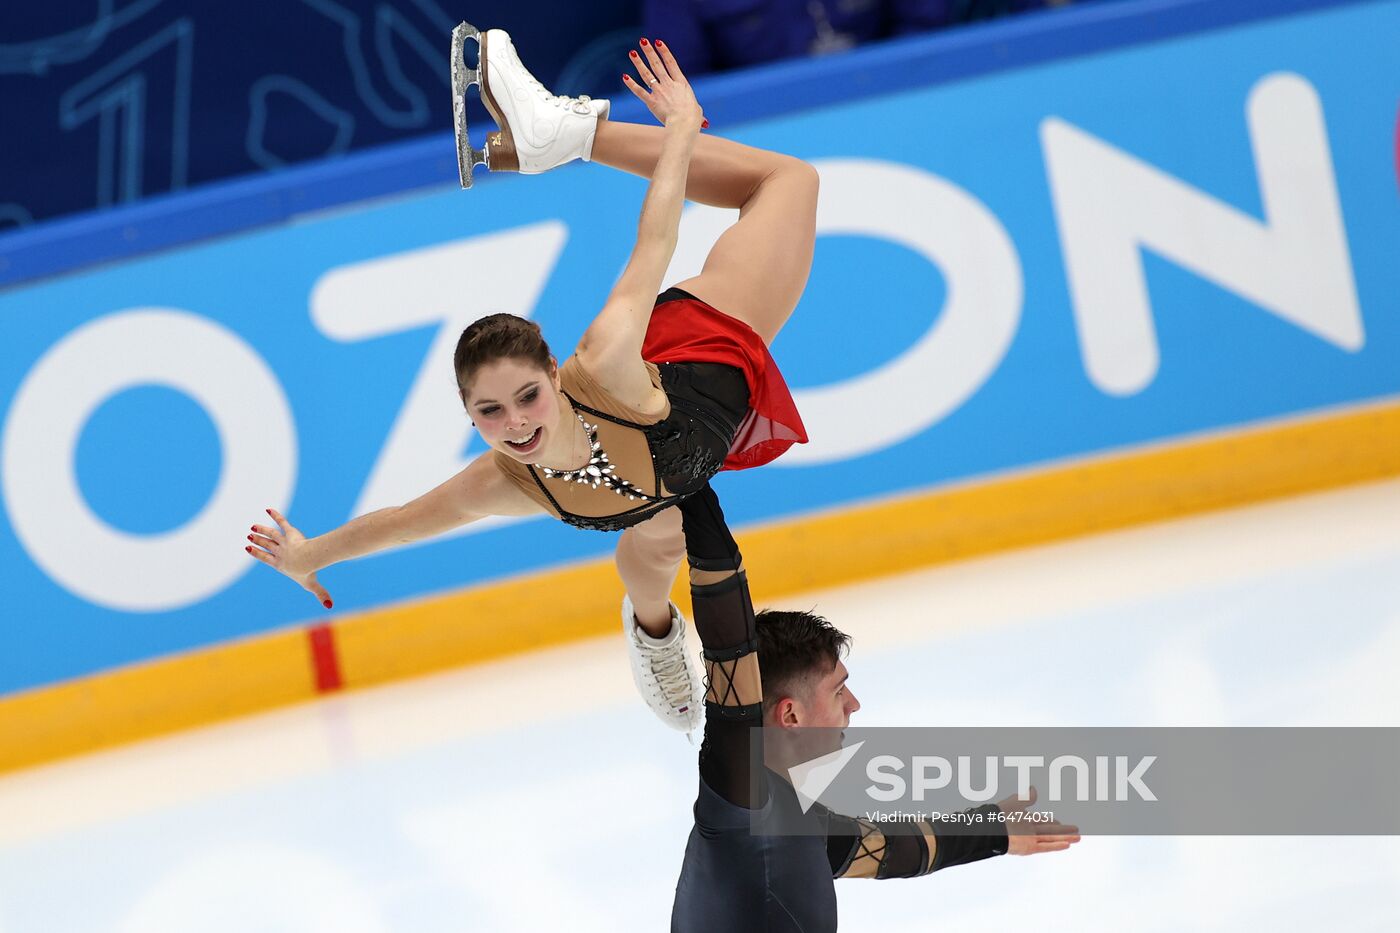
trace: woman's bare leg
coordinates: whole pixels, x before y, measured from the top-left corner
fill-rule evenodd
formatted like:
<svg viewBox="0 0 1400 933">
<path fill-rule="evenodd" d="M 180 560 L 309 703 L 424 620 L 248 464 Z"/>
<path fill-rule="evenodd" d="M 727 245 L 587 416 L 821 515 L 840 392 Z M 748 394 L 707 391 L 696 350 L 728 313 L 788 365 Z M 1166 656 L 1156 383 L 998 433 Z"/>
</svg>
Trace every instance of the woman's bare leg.
<svg viewBox="0 0 1400 933">
<path fill-rule="evenodd" d="M 814 168 L 798 159 L 707 134 L 696 140 L 687 183 L 686 197 L 703 204 L 740 210 L 739 219 L 715 242 L 699 276 L 675 284 L 716 308 L 749 324 L 766 342 L 771 343 L 796 306 L 808 279 L 814 246 L 818 177 Z M 592 150 L 593 161 L 649 178 L 659 156 L 664 133 L 663 128 L 603 120 L 599 123 Z"/>
<path fill-rule="evenodd" d="M 770 344 L 794 309 L 805 287 L 812 259 L 818 179 L 815 169 L 799 159 L 704 134 L 696 141 L 687 182 L 687 198 L 707 205 L 740 210 L 739 219 L 716 241 L 699 276 L 675 284 L 720 310 L 747 323 Z M 669 594 L 686 549 L 678 509 L 669 509 L 624 533 L 616 551 L 616 563 L 641 627 L 650 635 L 662 638 L 670 629 Z M 660 127 L 605 121 L 599 123 L 592 150 L 591 160 L 649 179 L 659 157 L 664 131 Z"/>
<path fill-rule="evenodd" d="M 677 572 L 686 552 L 679 508 L 668 508 L 652 518 L 623 532 L 615 553 L 615 560 L 621 579 L 632 602 L 637 622 L 649 636 L 663 638 L 671 628 L 669 605 L 670 594 Z"/>
</svg>

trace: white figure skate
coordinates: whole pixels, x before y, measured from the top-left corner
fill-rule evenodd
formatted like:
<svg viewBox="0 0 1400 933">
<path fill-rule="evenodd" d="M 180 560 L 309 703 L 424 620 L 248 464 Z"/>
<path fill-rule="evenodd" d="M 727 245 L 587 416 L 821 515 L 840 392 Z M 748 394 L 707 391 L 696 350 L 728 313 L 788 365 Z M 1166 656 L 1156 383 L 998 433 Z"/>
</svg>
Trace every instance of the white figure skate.
<svg viewBox="0 0 1400 933">
<path fill-rule="evenodd" d="M 660 720 L 676 730 L 691 733 L 701 725 L 703 712 L 702 682 L 685 641 L 685 618 L 674 604 L 670 604 L 672 629 L 661 639 L 652 638 L 636 624 L 633 606 L 629 597 L 623 597 L 622 618 L 634 683 L 651 710 Z"/>
<path fill-rule="evenodd" d="M 515 171 L 525 174 L 536 174 L 577 158 L 589 161 L 598 120 L 606 119 L 611 102 L 582 96 L 573 98 L 552 94 L 523 66 L 507 32 L 495 28 L 482 33 L 464 21 L 453 30 L 451 48 L 453 108 L 461 187 L 470 188 L 474 167 L 483 165 L 492 171 Z M 485 150 L 470 147 L 466 115 L 466 91 L 476 84 L 483 102 L 500 129 L 487 135 Z M 478 65 L 474 70 L 466 64 L 465 43 L 474 38 L 478 45 Z"/>
</svg>

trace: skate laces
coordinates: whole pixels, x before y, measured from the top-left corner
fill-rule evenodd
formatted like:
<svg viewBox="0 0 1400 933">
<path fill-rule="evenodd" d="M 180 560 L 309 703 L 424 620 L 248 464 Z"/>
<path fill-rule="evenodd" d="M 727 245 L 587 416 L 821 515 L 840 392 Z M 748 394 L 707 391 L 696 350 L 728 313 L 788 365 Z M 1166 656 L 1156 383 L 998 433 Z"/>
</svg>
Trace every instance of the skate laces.
<svg viewBox="0 0 1400 933">
<path fill-rule="evenodd" d="M 691 680 L 683 648 L 683 643 L 678 639 L 674 644 L 664 647 L 646 646 L 650 670 L 661 692 L 673 707 L 687 706 L 693 701 Z"/>
<path fill-rule="evenodd" d="M 537 96 L 556 107 L 572 109 L 576 113 L 582 115 L 591 115 L 591 109 L 588 105 L 591 99 L 587 94 L 574 97 L 553 94 L 524 66 L 512 44 L 510 48 L 512 57 L 520 72 L 527 82 L 535 91 Z"/>
</svg>

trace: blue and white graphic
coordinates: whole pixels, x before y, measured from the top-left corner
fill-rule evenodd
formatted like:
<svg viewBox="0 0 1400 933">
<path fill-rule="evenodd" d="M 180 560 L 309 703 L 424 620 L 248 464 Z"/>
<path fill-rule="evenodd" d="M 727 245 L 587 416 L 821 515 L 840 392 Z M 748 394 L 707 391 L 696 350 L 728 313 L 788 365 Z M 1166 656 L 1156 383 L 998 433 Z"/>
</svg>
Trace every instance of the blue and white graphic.
<svg viewBox="0 0 1400 933">
<path fill-rule="evenodd" d="M 129 204 L 217 179 L 243 175 L 428 134 L 452 124 L 445 51 L 451 29 L 467 12 L 478 21 L 511 30 L 522 47 L 537 56 L 542 81 L 567 78 L 570 94 L 612 88 L 625 55 L 616 38 L 622 28 L 634 42 L 641 10 L 630 0 L 591 0 L 589 4 L 551 3 L 543 17 L 537 5 L 498 0 L 473 0 L 469 7 L 436 0 L 248 0 L 235 6 L 186 0 L 87 0 L 78 3 L 8 3 L 0 16 L 0 112 L 4 113 L 7 143 L 0 153 L 0 231 L 89 210 Z M 487 118 L 473 101 L 477 123 Z"/>
</svg>

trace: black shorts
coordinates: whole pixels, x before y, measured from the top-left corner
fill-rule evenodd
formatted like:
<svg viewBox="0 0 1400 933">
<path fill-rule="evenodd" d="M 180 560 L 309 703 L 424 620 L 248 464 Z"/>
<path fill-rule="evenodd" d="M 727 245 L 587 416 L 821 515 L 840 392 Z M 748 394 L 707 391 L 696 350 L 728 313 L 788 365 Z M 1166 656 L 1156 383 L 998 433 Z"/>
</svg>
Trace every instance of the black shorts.
<svg viewBox="0 0 1400 933">
<path fill-rule="evenodd" d="M 663 388 L 670 402 L 672 412 L 666 419 L 645 429 L 658 473 L 670 491 L 678 495 L 688 495 L 698 490 L 722 468 L 737 432 L 749 412 L 749 391 L 747 381 L 741 370 L 725 364 L 704 362 L 680 362 L 659 364 Z"/>
</svg>

